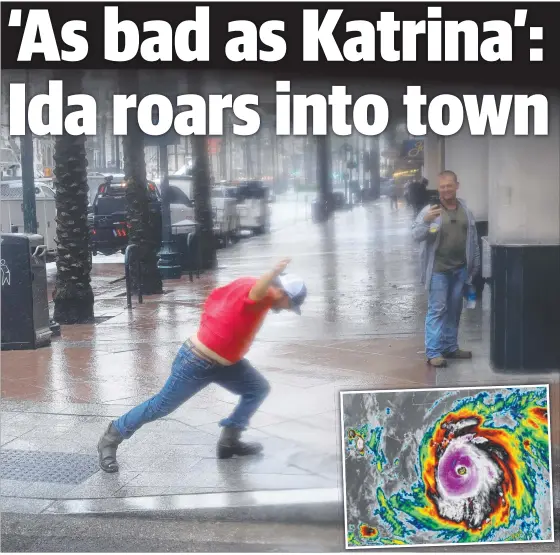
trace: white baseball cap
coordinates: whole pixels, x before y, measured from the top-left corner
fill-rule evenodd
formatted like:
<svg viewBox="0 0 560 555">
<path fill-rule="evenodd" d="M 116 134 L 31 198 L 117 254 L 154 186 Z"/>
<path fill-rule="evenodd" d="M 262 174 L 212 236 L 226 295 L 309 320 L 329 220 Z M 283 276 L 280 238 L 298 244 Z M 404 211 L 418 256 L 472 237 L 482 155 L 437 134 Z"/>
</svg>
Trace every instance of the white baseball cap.
<svg viewBox="0 0 560 555">
<path fill-rule="evenodd" d="M 294 274 L 281 274 L 277 279 L 279 287 L 286 293 L 290 300 L 291 306 L 291 310 L 301 316 L 301 307 L 307 295 L 307 289 L 303 279 Z"/>
</svg>

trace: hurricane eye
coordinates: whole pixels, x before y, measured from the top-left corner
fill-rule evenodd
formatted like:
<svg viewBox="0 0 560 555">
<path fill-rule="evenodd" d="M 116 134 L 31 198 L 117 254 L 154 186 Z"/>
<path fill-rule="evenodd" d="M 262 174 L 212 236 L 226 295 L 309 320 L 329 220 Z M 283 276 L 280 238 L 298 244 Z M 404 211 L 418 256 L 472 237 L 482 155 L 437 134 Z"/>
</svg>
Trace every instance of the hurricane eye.
<svg viewBox="0 0 560 555">
<path fill-rule="evenodd" d="M 457 468 L 457 474 L 464 476 L 467 472 L 467 471 L 466 467 L 462 466 L 461 466 Z"/>
</svg>

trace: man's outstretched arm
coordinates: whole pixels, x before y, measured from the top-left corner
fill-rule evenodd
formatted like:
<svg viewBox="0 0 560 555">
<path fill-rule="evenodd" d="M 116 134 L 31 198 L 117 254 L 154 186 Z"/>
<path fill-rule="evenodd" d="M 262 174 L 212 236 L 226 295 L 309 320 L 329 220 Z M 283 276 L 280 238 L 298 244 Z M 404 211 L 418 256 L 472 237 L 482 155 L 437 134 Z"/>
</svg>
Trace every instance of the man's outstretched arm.
<svg viewBox="0 0 560 555">
<path fill-rule="evenodd" d="M 258 302 L 265 298 L 271 285 L 272 285 L 274 281 L 287 267 L 291 260 L 289 259 L 284 259 L 276 265 L 273 269 L 261 276 L 255 285 L 254 285 L 249 294 L 249 299 Z"/>
</svg>

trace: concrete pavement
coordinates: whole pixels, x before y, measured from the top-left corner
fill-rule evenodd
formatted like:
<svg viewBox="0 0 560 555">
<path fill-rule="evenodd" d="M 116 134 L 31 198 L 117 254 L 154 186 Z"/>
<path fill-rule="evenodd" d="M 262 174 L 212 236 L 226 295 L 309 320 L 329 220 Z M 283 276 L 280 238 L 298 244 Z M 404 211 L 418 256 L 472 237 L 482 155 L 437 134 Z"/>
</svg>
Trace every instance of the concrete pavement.
<svg viewBox="0 0 560 555">
<path fill-rule="evenodd" d="M 340 425 L 337 399 L 341 390 L 440 387 L 550 383 L 553 408 L 560 404 L 558 371 L 544 374 L 509 374 L 493 372 L 488 363 L 488 294 L 480 307 L 465 314 L 461 332 L 463 346 L 475 350 L 474 360 L 455 362 L 447 369 L 436 370 L 426 367 L 423 354 L 424 292 L 419 284 L 415 248 L 410 238 L 410 214 L 405 210 L 392 214 L 385 200 L 338 215 L 323 227 L 301 218 L 265 237 L 253 238 L 219 254 L 219 269 L 190 284 L 188 278 L 166 283 L 164 295 L 151 297 L 131 311 L 124 309 L 122 266 L 115 264 L 94 265 L 97 325 L 65 327 L 62 336 L 49 348 L 36 351 L 2 353 L 2 456 L 11 462 L 12 474 L 2 474 L 2 511 L 71 514 L 171 509 L 176 510 L 265 507 L 294 506 L 300 490 L 310 490 L 332 510 L 325 513 L 325 520 L 341 517 Z M 96 439 L 110 420 L 155 393 L 165 380 L 179 345 L 197 326 L 201 302 L 212 288 L 239 276 L 259 274 L 284 255 L 293 257 L 293 270 L 305 276 L 311 292 L 301 318 L 291 314 L 270 316 L 248 357 L 269 379 L 273 389 L 246 435 L 265 443 L 265 454 L 261 459 L 218 461 L 213 453 L 220 419 L 232 410 L 237 398 L 214 385 L 206 389 L 169 417 L 145 427 L 119 449 L 122 472 L 111 476 L 96 470 Z M 559 411 L 551 410 L 555 465 L 560 443 Z M 68 468 L 54 481 L 36 470 L 47 463 L 53 468 Z M 266 491 L 279 491 L 272 506 Z"/>
</svg>

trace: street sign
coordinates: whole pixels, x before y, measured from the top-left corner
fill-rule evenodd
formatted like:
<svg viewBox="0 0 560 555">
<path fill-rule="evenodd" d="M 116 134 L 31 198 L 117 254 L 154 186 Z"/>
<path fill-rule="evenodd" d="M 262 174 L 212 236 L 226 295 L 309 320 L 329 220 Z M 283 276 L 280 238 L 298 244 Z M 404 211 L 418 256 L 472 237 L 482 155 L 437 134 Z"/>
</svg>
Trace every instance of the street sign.
<svg viewBox="0 0 560 555">
<path fill-rule="evenodd" d="M 408 141 L 403 141 L 401 149 L 401 157 L 409 159 L 419 160 L 423 159 L 424 155 L 424 140 L 406 140 Z"/>
</svg>

